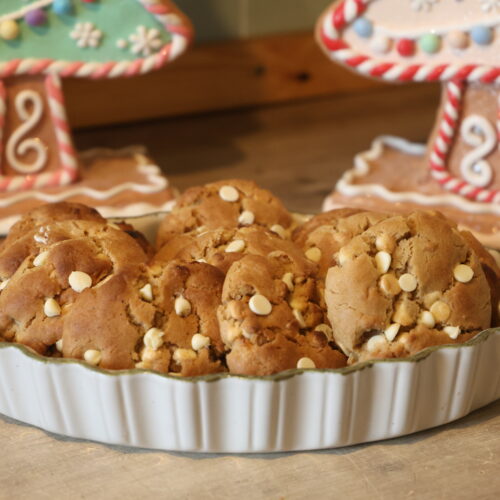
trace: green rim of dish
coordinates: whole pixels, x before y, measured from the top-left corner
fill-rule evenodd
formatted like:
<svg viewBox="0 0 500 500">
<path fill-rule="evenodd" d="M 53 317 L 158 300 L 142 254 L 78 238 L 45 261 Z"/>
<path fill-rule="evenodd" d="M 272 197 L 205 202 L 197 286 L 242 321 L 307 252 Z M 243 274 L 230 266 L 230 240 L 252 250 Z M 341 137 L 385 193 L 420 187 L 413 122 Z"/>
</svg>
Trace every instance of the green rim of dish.
<svg viewBox="0 0 500 500">
<path fill-rule="evenodd" d="M 85 361 L 71 358 L 51 358 L 40 355 L 23 345 L 5 342 L 0 342 L 0 349 L 17 349 L 30 358 L 38 362 L 57 365 L 68 364 L 79 365 L 86 369 L 102 375 L 117 377 L 125 375 L 139 375 L 146 374 L 156 377 L 165 378 L 178 381 L 182 383 L 189 382 L 215 382 L 226 378 L 277 382 L 289 379 L 306 372 L 321 373 L 329 373 L 347 375 L 361 371 L 382 363 L 412 363 L 422 361 L 436 351 L 446 349 L 466 348 L 475 346 L 484 342 L 493 335 L 500 335 L 500 327 L 483 331 L 468 341 L 460 344 L 448 344 L 429 347 L 412 356 L 405 358 L 382 359 L 366 361 L 347 367 L 336 369 L 293 369 L 268 376 L 250 376 L 230 374 L 226 372 L 193 377 L 182 377 L 159 373 L 149 370 L 138 369 L 116 370 L 107 370 L 87 364 Z"/>
</svg>

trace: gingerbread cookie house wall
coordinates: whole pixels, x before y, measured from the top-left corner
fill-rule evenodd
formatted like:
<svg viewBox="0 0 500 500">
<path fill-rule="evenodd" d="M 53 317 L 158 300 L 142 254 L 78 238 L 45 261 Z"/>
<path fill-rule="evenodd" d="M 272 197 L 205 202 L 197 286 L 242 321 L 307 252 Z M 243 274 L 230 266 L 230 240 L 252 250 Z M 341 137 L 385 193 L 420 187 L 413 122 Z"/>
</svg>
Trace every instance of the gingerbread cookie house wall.
<svg viewBox="0 0 500 500">
<path fill-rule="evenodd" d="M 341 205 L 366 206 L 405 211 L 417 204 L 439 209 L 473 231 L 486 243 L 500 248 L 500 151 L 499 147 L 500 71 L 500 3 L 491 0 L 342 0 L 334 3 L 320 19 L 317 32 L 319 42 L 332 59 L 366 76 L 399 83 L 443 81 L 443 96 L 435 127 L 425 148 L 397 138 L 383 137 L 376 140 L 371 150 L 356 157 L 355 168 L 347 172 L 339 182 L 335 191 L 325 202 L 325 208 Z"/>
<path fill-rule="evenodd" d="M 191 37 L 191 25 L 169 0 L 1 0 L 0 9 L 0 232 L 4 233 L 20 214 L 42 202 L 66 200 L 85 202 L 101 209 L 105 215 L 139 215 L 164 208 L 173 195 L 159 169 L 140 151 L 105 152 L 99 151 L 81 156 L 73 148 L 70 127 L 67 121 L 61 81 L 66 78 L 116 78 L 140 75 L 159 68 L 179 56 L 186 48 Z"/>
</svg>

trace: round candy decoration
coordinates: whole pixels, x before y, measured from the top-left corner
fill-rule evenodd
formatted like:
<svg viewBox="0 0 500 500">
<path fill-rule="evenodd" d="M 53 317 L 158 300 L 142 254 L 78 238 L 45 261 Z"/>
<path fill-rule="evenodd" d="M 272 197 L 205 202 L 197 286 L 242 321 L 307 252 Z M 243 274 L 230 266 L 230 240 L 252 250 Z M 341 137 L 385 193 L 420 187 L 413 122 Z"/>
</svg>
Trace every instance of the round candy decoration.
<svg viewBox="0 0 500 500">
<path fill-rule="evenodd" d="M 466 49 L 469 44 L 469 37 L 467 33 L 460 31 L 451 31 L 448 36 L 448 41 L 451 47 L 457 49 Z"/>
<path fill-rule="evenodd" d="M 388 37 L 384 35 L 377 35 L 371 40 L 370 46 L 375 53 L 383 54 L 387 53 L 391 50 L 392 44 L 392 40 Z"/>
<path fill-rule="evenodd" d="M 12 20 L 4 20 L 0 25 L 0 38 L 7 40 L 13 40 L 18 37 L 20 32 L 19 27 L 16 21 Z"/>
<path fill-rule="evenodd" d="M 493 32 L 491 28 L 484 26 L 475 26 L 470 32 L 472 40 L 479 45 L 488 45 L 492 42 L 493 38 Z"/>
<path fill-rule="evenodd" d="M 373 33 L 373 27 L 372 22 L 365 18 L 358 18 L 353 24 L 353 28 L 357 35 L 363 38 L 370 38 Z"/>
<path fill-rule="evenodd" d="M 74 8 L 73 1 L 71 0 L 54 0 L 53 7 L 54 12 L 59 15 L 69 15 L 74 13 Z"/>
<path fill-rule="evenodd" d="M 39 26 L 44 25 L 47 21 L 47 17 L 45 11 L 42 9 L 34 9 L 26 13 L 25 18 L 26 23 L 31 26 Z"/>
<path fill-rule="evenodd" d="M 415 43 L 413 40 L 409 39 L 402 39 L 397 42 L 397 43 L 396 47 L 400 55 L 404 57 L 409 57 L 415 54 Z"/>
<path fill-rule="evenodd" d="M 425 34 L 420 38 L 418 43 L 421 50 L 424 52 L 432 54 L 438 52 L 440 48 L 441 44 L 441 40 L 439 36 L 434 34 Z"/>
</svg>

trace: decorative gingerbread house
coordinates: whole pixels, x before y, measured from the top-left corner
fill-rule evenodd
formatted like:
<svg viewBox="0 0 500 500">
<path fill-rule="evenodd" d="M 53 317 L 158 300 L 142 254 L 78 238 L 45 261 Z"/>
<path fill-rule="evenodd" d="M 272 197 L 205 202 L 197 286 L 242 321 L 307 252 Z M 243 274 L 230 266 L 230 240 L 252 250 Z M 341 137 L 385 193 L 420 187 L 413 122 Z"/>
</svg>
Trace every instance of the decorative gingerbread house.
<svg viewBox="0 0 500 500">
<path fill-rule="evenodd" d="M 330 58 L 366 76 L 393 82 L 443 82 L 442 103 L 434 130 L 426 146 L 410 143 L 402 139 L 387 136 L 376 139 L 370 151 L 357 155 L 354 169 L 347 171 L 325 203 L 325 209 L 343 205 L 401 211 L 421 205 L 440 210 L 474 232 L 485 244 L 500 248 L 500 15 L 500 2 L 495 0 L 338 0 L 321 17 L 317 27 L 317 39 Z"/>
<path fill-rule="evenodd" d="M 61 78 L 87 78 L 91 79 L 129 77 L 146 73 L 167 64 L 184 52 L 191 37 L 191 25 L 169 0 L 1 0 L 0 8 L 0 233 L 4 233 L 20 214 L 40 203 L 64 200 L 83 202 L 98 207 L 105 216 L 131 216 L 164 209 L 173 198 L 173 194 L 160 170 L 139 149 L 117 152 L 95 151 L 79 155 L 73 149 L 70 126 L 67 122 Z"/>
</svg>

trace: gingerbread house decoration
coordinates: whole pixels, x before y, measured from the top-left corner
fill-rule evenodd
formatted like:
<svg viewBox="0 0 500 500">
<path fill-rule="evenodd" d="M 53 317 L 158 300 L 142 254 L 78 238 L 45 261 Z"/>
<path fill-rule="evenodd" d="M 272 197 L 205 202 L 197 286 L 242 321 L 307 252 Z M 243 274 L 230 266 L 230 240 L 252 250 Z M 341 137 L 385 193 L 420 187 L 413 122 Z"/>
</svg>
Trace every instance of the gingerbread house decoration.
<svg viewBox="0 0 500 500">
<path fill-rule="evenodd" d="M 500 2 L 496 0 L 341 0 L 333 3 L 317 24 L 317 39 L 330 58 L 365 76 L 392 82 L 443 82 L 442 103 L 433 132 L 426 146 L 410 143 L 402 139 L 384 136 L 376 139 L 370 151 L 357 155 L 354 169 L 347 171 L 325 203 L 325 209 L 343 205 L 404 211 L 422 205 L 440 210 L 474 232 L 486 244 L 500 249 Z"/>
<path fill-rule="evenodd" d="M 74 151 L 70 127 L 67 121 L 61 80 L 67 78 L 87 78 L 92 79 L 129 77 L 150 72 L 172 61 L 185 51 L 191 36 L 191 25 L 169 0 L 1 0 L 0 9 L 0 233 L 4 233 L 21 213 L 39 203 L 64 200 L 84 202 L 102 209 L 105 215 L 138 215 L 163 208 L 173 197 L 167 181 L 156 166 L 138 150 L 118 152 L 101 151 L 80 155 Z"/>
</svg>

